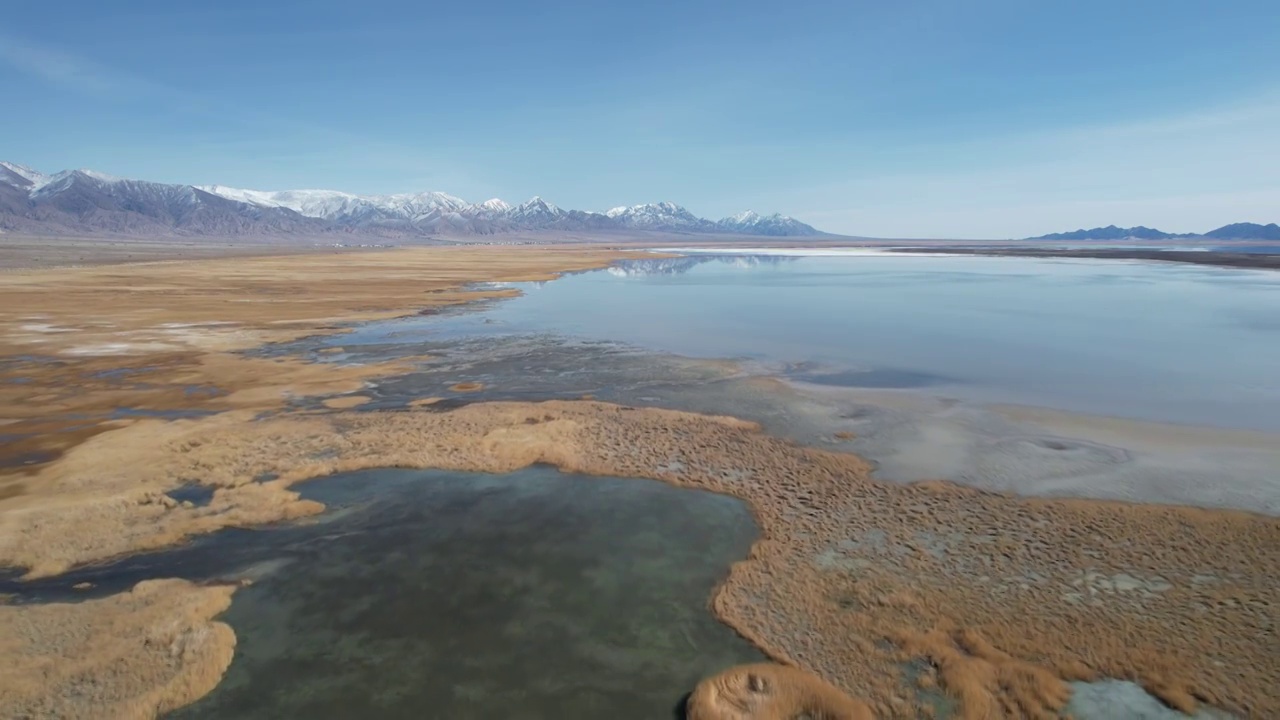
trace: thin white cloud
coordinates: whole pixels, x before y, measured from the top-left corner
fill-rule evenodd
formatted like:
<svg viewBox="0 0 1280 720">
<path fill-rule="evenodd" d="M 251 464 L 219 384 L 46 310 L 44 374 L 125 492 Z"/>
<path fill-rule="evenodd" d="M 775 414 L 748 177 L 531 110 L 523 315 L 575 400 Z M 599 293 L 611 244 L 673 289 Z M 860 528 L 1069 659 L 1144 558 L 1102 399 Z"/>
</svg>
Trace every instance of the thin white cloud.
<svg viewBox="0 0 1280 720">
<path fill-rule="evenodd" d="M 102 66 L 82 58 L 45 45 L 34 43 L 0 33 L 0 61 L 18 70 L 40 79 L 86 94 L 96 96 L 109 96 L 136 92 L 144 87 L 138 79 L 116 73 Z"/>
<path fill-rule="evenodd" d="M 148 102 L 151 109 L 161 109 L 178 115 L 198 116 L 241 127 L 241 142 L 258 147 L 245 167 L 255 165 L 272 154 L 263 149 L 278 149 L 276 136 L 288 134 L 290 151 L 318 158 L 339 155 L 351 156 L 352 167 L 365 166 L 361 169 L 411 173 L 420 178 L 427 176 L 437 179 L 440 187 L 452 187 L 455 174 L 446 172 L 449 167 L 428 152 L 316 123 L 213 99 L 203 94 L 163 84 L 137 74 L 120 70 L 91 58 L 49 45 L 0 33 L 0 65 L 7 65 L 31 76 L 96 100 L 111 102 Z M 198 177 L 173 181 L 200 183 Z M 193 139 L 192 143 L 209 144 L 207 139 Z"/>
</svg>

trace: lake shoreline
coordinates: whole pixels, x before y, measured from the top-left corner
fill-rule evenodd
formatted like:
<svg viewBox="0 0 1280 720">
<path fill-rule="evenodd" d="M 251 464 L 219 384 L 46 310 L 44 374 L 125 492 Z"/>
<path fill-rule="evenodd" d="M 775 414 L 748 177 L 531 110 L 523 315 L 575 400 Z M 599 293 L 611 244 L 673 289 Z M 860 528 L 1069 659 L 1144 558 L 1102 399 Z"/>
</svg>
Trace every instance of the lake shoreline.
<svg viewBox="0 0 1280 720">
<path fill-rule="evenodd" d="M 926 390 L 971 402 L 1049 407 L 1095 416 L 1117 416 L 1190 425 L 1280 431 L 1280 388 L 1268 360 L 1277 353 L 1272 326 L 1280 313 L 1280 275 L 1142 261 L 926 256 L 827 250 L 725 253 L 692 249 L 682 258 L 627 259 L 604 271 L 573 274 L 554 283 L 517 285 L 524 294 L 465 312 L 370 323 L 331 343 L 349 350 L 452 338 L 497 338 L 545 333 L 701 358 L 737 358 L 794 379 L 834 386 Z"/>
<path fill-rule="evenodd" d="M 924 252 L 944 255 L 1080 259 L 1133 260 L 1165 262 L 1245 269 L 1280 270 L 1280 254 L 1240 253 L 1216 250 L 1212 251 L 1157 250 L 1099 248 L 1093 249 L 1039 248 L 1023 246 L 976 247 L 937 245 L 933 246 L 910 246 L 886 248 L 887 252 L 902 253 L 917 253 Z"/>
</svg>

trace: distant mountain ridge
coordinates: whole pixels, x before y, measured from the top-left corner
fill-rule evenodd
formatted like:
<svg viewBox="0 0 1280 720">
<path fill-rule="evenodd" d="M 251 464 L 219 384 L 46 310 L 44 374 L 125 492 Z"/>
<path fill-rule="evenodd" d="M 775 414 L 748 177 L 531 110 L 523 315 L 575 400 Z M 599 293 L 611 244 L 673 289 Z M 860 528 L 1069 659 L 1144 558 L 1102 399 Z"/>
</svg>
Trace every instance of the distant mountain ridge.
<svg viewBox="0 0 1280 720">
<path fill-rule="evenodd" d="M 681 206 L 667 202 L 618 207 L 603 213 L 563 209 L 537 197 L 515 206 L 497 198 L 474 204 L 439 191 L 385 195 L 361 195 L 331 190 L 256 191 L 217 185 L 196 186 L 123 179 L 88 170 L 70 170 L 50 175 L 15 163 L 0 162 L 0 230 L 46 234 L 91 234 L 209 236 L 257 235 L 414 237 L 487 235 L 534 231 L 628 231 L 796 237 L 813 237 L 827 235 L 802 222 L 779 214 L 763 216 L 750 211 L 716 221 L 697 217 Z"/>
<path fill-rule="evenodd" d="M 1094 240 L 1159 240 L 1179 238 L 1193 239 L 1198 238 L 1210 238 L 1220 240 L 1280 240 L 1280 225 L 1273 223 L 1265 225 L 1254 223 L 1233 223 L 1202 234 L 1190 233 L 1174 234 L 1143 226 L 1121 228 L 1114 225 L 1104 227 L 1049 234 L 1030 238 L 1026 240 L 1066 240 L 1071 241 Z"/>
<path fill-rule="evenodd" d="M 1280 240 L 1280 225 L 1273 223 L 1265 225 L 1253 223 L 1233 223 L 1206 233 L 1203 236 L 1218 239 Z"/>
</svg>

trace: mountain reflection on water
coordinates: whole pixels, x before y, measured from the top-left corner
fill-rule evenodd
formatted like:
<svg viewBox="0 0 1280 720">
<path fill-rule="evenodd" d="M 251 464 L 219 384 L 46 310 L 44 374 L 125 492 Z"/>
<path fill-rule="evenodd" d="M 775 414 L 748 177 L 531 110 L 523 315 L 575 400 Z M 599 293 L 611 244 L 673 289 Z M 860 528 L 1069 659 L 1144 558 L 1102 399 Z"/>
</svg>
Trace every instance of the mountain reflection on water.
<svg viewBox="0 0 1280 720">
<path fill-rule="evenodd" d="M 609 274 L 619 277 L 666 275 L 677 275 L 686 273 L 697 266 L 709 263 L 719 263 L 738 268 L 749 268 L 761 266 L 778 266 L 797 261 L 799 257 L 770 255 L 713 255 L 707 254 L 673 258 L 633 259 L 620 261 L 606 270 Z"/>
</svg>

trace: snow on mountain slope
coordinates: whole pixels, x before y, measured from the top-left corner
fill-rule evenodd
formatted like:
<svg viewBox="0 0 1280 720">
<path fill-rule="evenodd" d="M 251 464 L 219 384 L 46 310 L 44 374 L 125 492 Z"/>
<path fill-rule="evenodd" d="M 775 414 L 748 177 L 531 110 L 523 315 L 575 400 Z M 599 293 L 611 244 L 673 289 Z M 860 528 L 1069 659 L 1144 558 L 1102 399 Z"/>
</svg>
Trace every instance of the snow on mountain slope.
<svg viewBox="0 0 1280 720">
<path fill-rule="evenodd" d="M 513 221 L 538 221 L 554 219 L 563 215 L 564 211 L 553 204 L 547 202 L 540 197 L 535 196 L 529 200 L 515 207 L 509 209 L 506 213 Z"/>
<path fill-rule="evenodd" d="M 41 187 L 50 180 L 50 176 L 27 167 L 13 163 L 0 161 L 0 168 L 7 172 L 0 173 L 0 179 L 6 179 L 6 175 L 10 176 L 6 181 L 19 186 L 24 186 L 28 189 L 35 189 Z M 18 183 L 13 180 L 25 180 L 25 183 Z"/>
<path fill-rule="evenodd" d="M 199 189 L 224 198 L 262 207 L 285 207 L 281 200 L 275 198 L 279 193 L 240 189 L 217 185 L 195 186 Z"/>
<path fill-rule="evenodd" d="M 419 219 L 436 214 L 459 211 L 467 207 L 468 203 L 461 199 L 441 192 L 423 192 L 412 194 L 400 194 L 382 197 L 366 198 L 377 206 L 385 208 L 410 219 Z"/>
<path fill-rule="evenodd" d="M 610 210 L 605 214 L 627 228 L 699 231 L 713 230 L 716 226 L 712 222 L 695 216 L 685 208 L 670 202 L 661 202 L 623 207 L 618 207 Z"/>
<path fill-rule="evenodd" d="M 512 208 L 510 204 L 498 198 L 492 198 L 481 203 L 469 206 L 467 207 L 470 212 L 479 214 L 498 215 L 509 212 Z"/>
<path fill-rule="evenodd" d="M 181 196 L 189 199 L 193 197 L 194 189 L 189 186 L 160 184 L 145 181 L 127 180 L 89 170 L 73 170 L 60 172 L 52 176 L 47 176 L 45 182 L 31 189 L 32 198 L 49 197 L 65 192 L 78 186 L 88 185 L 107 193 L 121 197 L 127 197 L 132 194 L 150 197 L 165 196 Z"/>
<path fill-rule="evenodd" d="M 258 191 L 215 185 L 199 188 L 225 198 L 265 207 L 279 207 L 293 210 L 305 216 L 349 224 L 367 221 L 374 222 L 400 220 L 414 222 L 434 217 L 447 212 L 457 212 L 469 206 L 466 202 L 458 198 L 439 192 L 408 193 L 385 196 L 364 196 L 329 190 L 312 190 Z"/>
<path fill-rule="evenodd" d="M 747 210 L 733 216 L 720 220 L 721 223 L 736 225 L 741 225 L 758 223 L 761 219 L 761 216 L 752 210 Z"/>
<path fill-rule="evenodd" d="M 589 231 L 634 230 L 660 232 L 703 232 L 781 236 L 820 234 L 813 228 L 781 215 L 762 216 L 749 212 L 715 222 L 697 216 L 677 204 L 664 202 L 618 207 L 603 213 L 563 209 L 537 196 L 516 206 L 496 198 L 475 204 L 442 192 L 365 195 L 318 189 L 263 191 L 216 185 L 191 186 L 118 178 L 88 170 L 74 170 L 48 175 L 18 164 L 0 162 L 0 228 L 46 228 L 51 232 L 69 229 L 84 233 L 104 228 L 116 232 L 178 231 L 197 234 L 207 232 L 254 233 L 366 233 L 380 236 L 475 235 L 530 231 Z"/>
<path fill-rule="evenodd" d="M 731 217 L 722 219 L 715 224 L 721 231 L 738 234 L 760 235 L 778 237 L 807 236 L 815 236 L 824 234 L 811 226 L 789 217 L 777 213 L 763 217 L 750 209 Z"/>
</svg>

